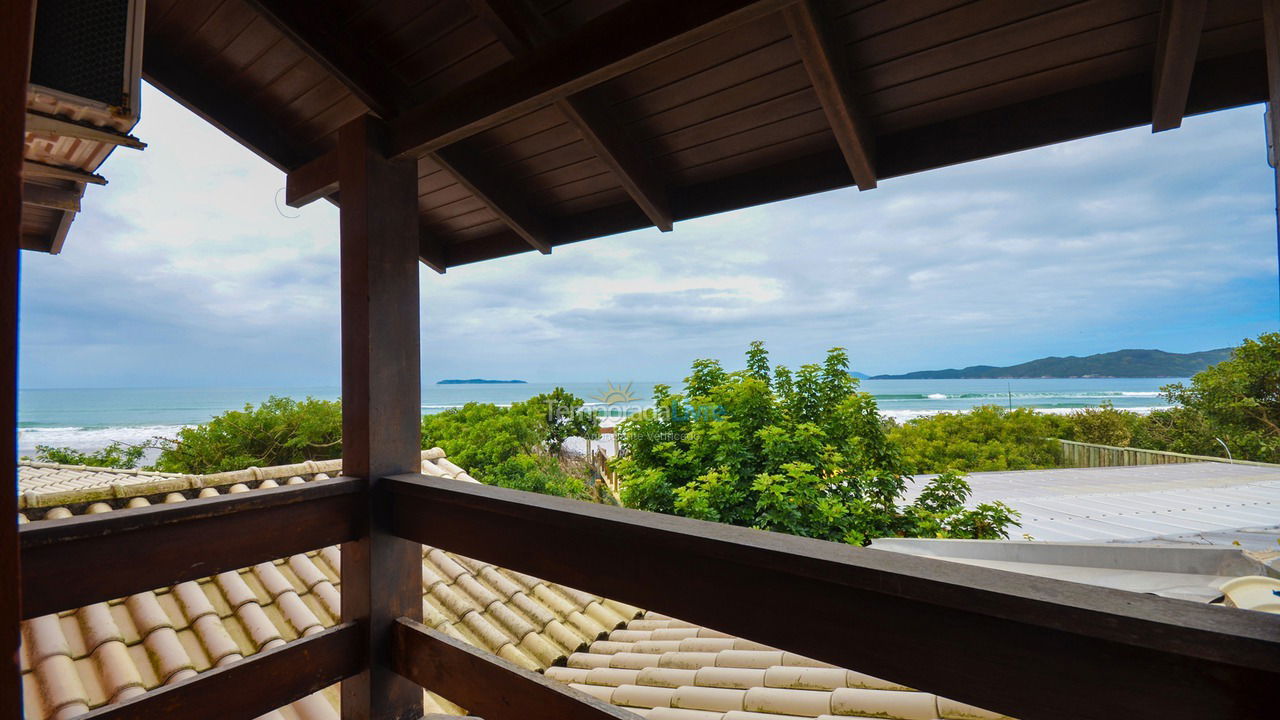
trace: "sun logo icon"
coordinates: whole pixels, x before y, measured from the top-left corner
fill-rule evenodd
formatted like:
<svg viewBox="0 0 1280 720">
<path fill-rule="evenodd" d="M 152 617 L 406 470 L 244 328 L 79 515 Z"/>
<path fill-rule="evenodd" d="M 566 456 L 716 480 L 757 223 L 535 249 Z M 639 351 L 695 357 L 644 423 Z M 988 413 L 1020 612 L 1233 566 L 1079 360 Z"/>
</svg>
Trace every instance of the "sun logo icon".
<svg viewBox="0 0 1280 720">
<path fill-rule="evenodd" d="M 606 405 L 612 405 L 634 401 L 638 399 L 632 392 L 632 383 L 628 383 L 625 387 L 616 386 L 609 380 L 607 389 L 603 392 L 593 397 L 593 399 Z"/>
</svg>

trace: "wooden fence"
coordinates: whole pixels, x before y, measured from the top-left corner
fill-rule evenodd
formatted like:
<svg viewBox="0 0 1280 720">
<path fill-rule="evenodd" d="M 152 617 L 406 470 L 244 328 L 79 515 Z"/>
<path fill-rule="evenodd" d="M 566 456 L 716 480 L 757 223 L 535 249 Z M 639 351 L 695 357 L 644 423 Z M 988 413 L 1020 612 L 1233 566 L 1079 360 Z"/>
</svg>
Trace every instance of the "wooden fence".
<svg viewBox="0 0 1280 720">
<path fill-rule="evenodd" d="M 1138 448 L 1111 446 L 1055 439 L 1060 444 L 1063 464 L 1072 467 L 1107 467 L 1208 462 L 1214 462 L 1280 468 L 1280 465 L 1250 461 L 1232 460 L 1220 457 L 1194 455 Z"/>
</svg>

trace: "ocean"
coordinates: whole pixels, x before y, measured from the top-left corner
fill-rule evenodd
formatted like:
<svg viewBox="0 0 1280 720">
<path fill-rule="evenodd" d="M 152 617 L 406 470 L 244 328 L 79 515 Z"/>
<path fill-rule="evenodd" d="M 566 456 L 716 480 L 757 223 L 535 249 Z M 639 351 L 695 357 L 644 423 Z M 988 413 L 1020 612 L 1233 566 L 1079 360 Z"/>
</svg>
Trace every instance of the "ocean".
<svg viewBox="0 0 1280 720">
<path fill-rule="evenodd" d="M 294 388 L 165 388 L 25 389 L 20 392 L 19 454 L 34 455 L 36 445 L 67 446 L 83 451 L 97 450 L 114 441 L 136 445 L 155 437 L 172 437 L 183 426 L 204 422 L 221 413 L 261 402 L 273 395 L 335 399 L 340 395 L 338 387 L 302 387 Z M 883 415 L 901 420 L 944 412 L 962 411 L 984 403 L 1035 408 L 1040 411 L 1061 413 L 1111 402 L 1115 407 L 1144 412 L 1166 405 L 1158 389 L 1178 379 L 1104 379 L 950 380 L 862 380 L 861 387 L 875 396 Z M 423 385 L 423 413 L 435 413 L 471 402 L 506 404 L 521 401 L 559 386 L 584 399 L 603 416 L 605 424 L 650 405 L 653 382 L 618 383 L 600 382 L 546 383 L 532 382 L 525 384 Z M 628 394 L 632 400 L 619 401 Z"/>
</svg>

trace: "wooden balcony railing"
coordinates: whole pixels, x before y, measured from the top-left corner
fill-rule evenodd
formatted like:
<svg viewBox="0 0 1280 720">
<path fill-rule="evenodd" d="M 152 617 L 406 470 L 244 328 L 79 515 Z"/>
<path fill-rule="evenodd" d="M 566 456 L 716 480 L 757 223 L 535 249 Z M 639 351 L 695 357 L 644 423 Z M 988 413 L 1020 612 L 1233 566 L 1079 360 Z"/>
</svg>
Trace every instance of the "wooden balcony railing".
<svg viewBox="0 0 1280 720">
<path fill-rule="evenodd" d="M 1262 718 L 1273 706 L 1268 688 L 1280 687 L 1280 618 L 869 549 L 411 474 L 385 478 L 370 492 L 362 480 L 343 478 L 157 507 L 31 523 L 20 528 L 27 616 L 71 608 L 361 537 L 358 518 L 372 491 L 390 508 L 390 533 L 652 609 L 1028 720 L 1069 715 L 1078 718 Z M 181 714 L 189 718 L 255 717 L 368 668 L 367 618 L 349 617 L 332 629 L 88 715 L 115 720 Z M 437 690 L 488 720 L 554 718 L 626 718 L 627 713 L 403 618 L 389 629 L 390 668 L 400 676 Z M 110 562 L 121 557 L 147 558 L 147 562 Z"/>
</svg>

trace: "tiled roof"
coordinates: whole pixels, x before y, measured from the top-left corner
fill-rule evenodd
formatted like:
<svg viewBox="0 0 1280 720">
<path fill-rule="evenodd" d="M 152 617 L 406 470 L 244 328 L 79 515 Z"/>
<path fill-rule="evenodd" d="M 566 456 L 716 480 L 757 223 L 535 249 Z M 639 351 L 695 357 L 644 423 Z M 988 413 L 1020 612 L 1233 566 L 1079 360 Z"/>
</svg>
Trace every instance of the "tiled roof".
<svg viewBox="0 0 1280 720">
<path fill-rule="evenodd" d="M 21 657 L 27 717 L 67 719 L 104 704 L 121 701 L 335 625 L 340 607 L 340 549 L 331 547 L 71 611 L 25 621 Z M 641 614 L 639 609 L 428 547 L 423 548 L 423 622 L 529 669 L 542 671 Z M 174 488 L 175 477 L 148 476 L 150 483 L 129 483 L 132 473 L 121 473 L 104 487 L 126 488 L 133 496 L 83 502 L 80 490 L 102 488 L 106 469 L 81 469 L 83 482 L 77 485 L 74 468 L 41 466 L 34 469 L 59 471 L 59 486 L 46 493 L 26 494 L 31 503 L 18 522 L 29 522 L 28 514 L 51 518 L 188 499 L 327 478 L 316 466 L 337 473 L 340 461 L 329 462 L 200 477 L 176 476 L 187 488 Z M 265 717 L 275 720 L 337 720 L 337 689 L 331 688 L 288 705 Z M 424 471 L 474 482 L 438 450 L 424 452 Z M 427 712 L 462 714 L 462 709 L 431 693 L 425 694 Z M 78 503 L 50 507 L 50 501 L 81 499 Z"/>
<path fill-rule="evenodd" d="M 652 720 L 796 720 L 800 718 L 876 717 L 903 720 L 983 720 L 1001 716 L 810 659 L 433 548 L 423 546 L 423 622 L 530 670 L 540 671 Z M 340 552 L 336 546 L 25 622 L 22 663 L 27 718 L 64 720 L 106 703 L 117 702 L 335 625 L 340 607 Z M 21 522 L 188 499 L 322 479 L 340 471 L 340 460 L 199 476 L 169 475 L 26 463 L 19 470 L 25 482 Z M 267 715 L 273 720 L 336 720 L 337 688 L 329 688 Z M 423 453 L 424 472 L 475 482 L 437 448 Z M 439 695 L 425 693 L 427 713 L 466 714 Z"/>
<path fill-rule="evenodd" d="M 650 612 L 583 650 L 569 656 L 566 666 L 549 668 L 545 674 L 612 703 L 637 712 L 650 720 L 796 720 L 809 717 L 830 720 L 847 717 L 890 718 L 905 720 L 987 720 L 1005 717 L 930 694 Z"/>
</svg>

